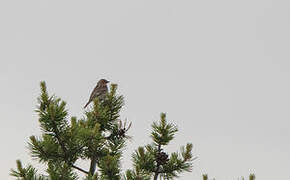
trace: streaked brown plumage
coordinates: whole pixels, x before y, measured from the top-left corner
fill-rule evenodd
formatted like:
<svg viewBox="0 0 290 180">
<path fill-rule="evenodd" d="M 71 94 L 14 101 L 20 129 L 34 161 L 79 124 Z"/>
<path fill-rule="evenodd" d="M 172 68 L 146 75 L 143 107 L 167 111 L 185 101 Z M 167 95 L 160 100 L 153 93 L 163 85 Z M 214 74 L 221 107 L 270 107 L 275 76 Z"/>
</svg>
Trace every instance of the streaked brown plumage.
<svg viewBox="0 0 290 180">
<path fill-rule="evenodd" d="M 97 97 L 101 100 L 103 100 L 105 97 L 108 91 L 107 83 L 109 83 L 109 81 L 105 79 L 103 79 L 99 80 L 99 81 L 94 89 L 91 94 L 89 100 L 85 106 L 83 107 L 85 108 Z"/>
</svg>

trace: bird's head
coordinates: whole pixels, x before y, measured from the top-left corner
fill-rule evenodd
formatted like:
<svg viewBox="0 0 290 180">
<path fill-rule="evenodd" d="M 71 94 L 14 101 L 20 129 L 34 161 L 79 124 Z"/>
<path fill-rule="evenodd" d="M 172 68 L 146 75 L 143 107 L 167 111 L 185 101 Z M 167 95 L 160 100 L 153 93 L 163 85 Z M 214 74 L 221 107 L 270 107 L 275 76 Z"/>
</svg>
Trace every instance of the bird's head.
<svg viewBox="0 0 290 180">
<path fill-rule="evenodd" d="M 109 81 L 105 79 L 101 79 L 101 81 L 100 79 L 98 83 L 102 84 L 106 84 L 110 82 L 111 81 Z"/>
</svg>

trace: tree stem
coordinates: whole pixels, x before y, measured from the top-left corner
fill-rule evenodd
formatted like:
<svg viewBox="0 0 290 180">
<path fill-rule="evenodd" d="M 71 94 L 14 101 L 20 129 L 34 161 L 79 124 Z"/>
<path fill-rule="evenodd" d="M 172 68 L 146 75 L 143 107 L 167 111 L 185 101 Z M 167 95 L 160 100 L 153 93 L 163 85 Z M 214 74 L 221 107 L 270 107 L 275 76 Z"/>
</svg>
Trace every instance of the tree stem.
<svg viewBox="0 0 290 180">
<path fill-rule="evenodd" d="M 95 173 L 97 161 L 96 158 L 93 157 L 91 161 L 90 167 L 89 174 L 93 175 Z"/>
<path fill-rule="evenodd" d="M 157 166 L 154 176 L 154 180 L 157 180 L 159 173 L 160 165 L 158 161 L 157 162 Z M 158 154 L 160 154 L 161 150 L 161 144 L 159 144 L 158 147 Z"/>
</svg>

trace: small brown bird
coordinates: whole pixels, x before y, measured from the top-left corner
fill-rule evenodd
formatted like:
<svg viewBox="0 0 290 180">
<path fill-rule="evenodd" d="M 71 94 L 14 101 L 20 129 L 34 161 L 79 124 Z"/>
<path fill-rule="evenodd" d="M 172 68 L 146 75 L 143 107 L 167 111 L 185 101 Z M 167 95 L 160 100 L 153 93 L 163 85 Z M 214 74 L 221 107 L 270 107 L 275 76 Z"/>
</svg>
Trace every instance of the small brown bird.
<svg viewBox="0 0 290 180">
<path fill-rule="evenodd" d="M 99 81 L 94 89 L 91 94 L 89 100 L 85 106 L 83 107 L 85 108 L 97 97 L 101 100 L 103 100 L 108 92 L 107 82 L 108 84 L 109 82 L 109 81 L 105 79 L 103 79 L 99 80 Z"/>
</svg>

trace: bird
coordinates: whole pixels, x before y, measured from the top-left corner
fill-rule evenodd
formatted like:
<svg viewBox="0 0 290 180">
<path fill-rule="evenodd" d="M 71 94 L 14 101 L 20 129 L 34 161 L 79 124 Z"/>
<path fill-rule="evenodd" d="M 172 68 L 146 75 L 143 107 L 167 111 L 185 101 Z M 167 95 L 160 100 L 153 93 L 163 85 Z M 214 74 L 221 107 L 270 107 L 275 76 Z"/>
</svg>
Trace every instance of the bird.
<svg viewBox="0 0 290 180">
<path fill-rule="evenodd" d="M 90 96 L 89 100 L 85 106 L 83 107 L 85 108 L 97 97 L 101 100 L 103 100 L 108 92 L 108 90 L 107 83 L 111 82 L 105 79 L 100 79 L 102 80 L 99 80 L 96 86 L 93 90 Z"/>
</svg>

